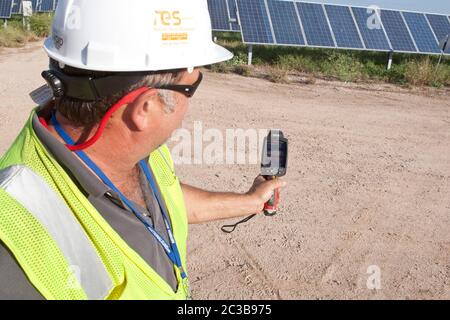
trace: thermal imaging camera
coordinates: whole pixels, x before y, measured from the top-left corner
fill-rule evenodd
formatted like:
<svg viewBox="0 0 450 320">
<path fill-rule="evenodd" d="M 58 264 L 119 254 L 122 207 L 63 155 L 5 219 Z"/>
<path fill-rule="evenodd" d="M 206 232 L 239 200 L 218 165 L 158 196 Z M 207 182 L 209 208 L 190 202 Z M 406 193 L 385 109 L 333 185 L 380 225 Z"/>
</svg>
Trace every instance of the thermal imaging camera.
<svg viewBox="0 0 450 320">
<path fill-rule="evenodd" d="M 261 166 L 261 175 L 267 180 L 276 179 L 286 175 L 287 171 L 288 157 L 288 139 L 285 138 L 283 132 L 279 130 L 271 130 L 264 141 Z M 279 202 L 280 196 L 279 190 L 276 190 L 272 198 L 266 204 L 264 208 L 264 214 L 267 216 L 274 216 L 277 212 L 277 206 Z"/>
<path fill-rule="evenodd" d="M 285 138 L 283 132 L 279 130 L 271 130 L 268 135 L 264 140 L 261 165 L 261 175 L 267 180 L 277 179 L 286 175 L 287 171 L 288 155 L 288 139 Z M 264 206 L 264 214 L 269 217 L 277 215 L 277 208 L 280 198 L 280 191 L 276 189 L 272 197 Z M 232 233 L 238 225 L 249 221 L 257 215 L 254 214 L 232 225 L 225 225 L 220 229 L 225 233 Z"/>
</svg>

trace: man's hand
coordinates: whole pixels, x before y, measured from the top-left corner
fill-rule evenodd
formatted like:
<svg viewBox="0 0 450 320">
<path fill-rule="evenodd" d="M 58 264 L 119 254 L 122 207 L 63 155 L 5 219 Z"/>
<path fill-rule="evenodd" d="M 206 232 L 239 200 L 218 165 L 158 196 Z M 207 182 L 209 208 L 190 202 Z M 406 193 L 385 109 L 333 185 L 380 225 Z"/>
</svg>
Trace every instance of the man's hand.
<svg viewBox="0 0 450 320">
<path fill-rule="evenodd" d="M 255 212 L 251 213 L 257 214 L 261 213 L 264 209 L 265 204 L 271 199 L 276 189 L 282 188 L 286 186 L 286 182 L 280 179 L 268 180 L 264 179 L 262 176 L 258 176 L 254 181 L 254 183 L 250 190 L 247 193 L 248 196 L 251 197 L 255 205 Z"/>
<path fill-rule="evenodd" d="M 286 183 L 279 179 L 267 181 L 259 175 L 255 180 L 253 185 L 248 192 L 244 194 L 230 193 L 218 193 L 205 191 L 185 184 L 181 185 L 185 200 L 189 224 L 196 224 L 214 221 L 241 217 L 253 214 L 259 214 L 263 211 L 265 203 L 269 201 L 276 189 L 284 187 Z"/>
</svg>

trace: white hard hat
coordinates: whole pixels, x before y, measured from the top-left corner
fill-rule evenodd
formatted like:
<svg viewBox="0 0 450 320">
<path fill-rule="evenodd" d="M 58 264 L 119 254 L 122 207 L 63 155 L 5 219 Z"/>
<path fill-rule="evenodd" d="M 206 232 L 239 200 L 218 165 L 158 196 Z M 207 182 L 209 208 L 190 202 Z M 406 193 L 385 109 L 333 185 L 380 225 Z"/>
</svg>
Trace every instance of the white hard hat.
<svg viewBox="0 0 450 320">
<path fill-rule="evenodd" d="M 67 65 L 85 70 L 119 72 L 144 71 L 154 71 L 197 67 L 216 63 L 231 59 L 232 53 L 212 42 L 211 23 L 206 0 L 60 0 L 55 15 L 52 30 L 52 36 L 45 41 L 44 47 L 48 55 L 62 65 Z"/>
</svg>

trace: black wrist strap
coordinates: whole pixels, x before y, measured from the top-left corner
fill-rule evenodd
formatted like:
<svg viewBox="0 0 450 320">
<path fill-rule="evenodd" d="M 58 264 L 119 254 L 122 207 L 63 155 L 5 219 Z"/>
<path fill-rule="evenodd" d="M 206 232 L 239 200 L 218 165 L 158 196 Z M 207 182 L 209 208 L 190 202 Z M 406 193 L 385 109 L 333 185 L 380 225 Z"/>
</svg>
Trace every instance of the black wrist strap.
<svg viewBox="0 0 450 320">
<path fill-rule="evenodd" d="M 229 234 L 234 232 L 238 225 L 245 223 L 249 221 L 257 215 L 255 214 L 252 215 L 240 221 L 235 224 L 231 225 L 225 225 L 221 227 L 222 232 L 227 233 Z"/>
</svg>

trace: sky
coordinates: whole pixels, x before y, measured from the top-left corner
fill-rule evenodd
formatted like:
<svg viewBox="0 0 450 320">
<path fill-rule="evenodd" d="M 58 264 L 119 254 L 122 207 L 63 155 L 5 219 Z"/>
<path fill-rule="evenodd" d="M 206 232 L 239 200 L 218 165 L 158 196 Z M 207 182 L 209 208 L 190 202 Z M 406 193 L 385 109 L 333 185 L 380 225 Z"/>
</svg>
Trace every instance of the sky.
<svg viewBox="0 0 450 320">
<path fill-rule="evenodd" d="M 317 2 L 341 4 L 359 6 L 364 6 L 376 5 L 382 8 L 404 10 L 417 11 L 430 13 L 434 13 L 445 14 L 450 15 L 450 0 L 308 0 L 311 2 Z"/>
</svg>

